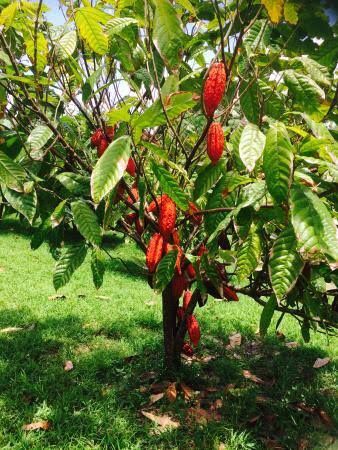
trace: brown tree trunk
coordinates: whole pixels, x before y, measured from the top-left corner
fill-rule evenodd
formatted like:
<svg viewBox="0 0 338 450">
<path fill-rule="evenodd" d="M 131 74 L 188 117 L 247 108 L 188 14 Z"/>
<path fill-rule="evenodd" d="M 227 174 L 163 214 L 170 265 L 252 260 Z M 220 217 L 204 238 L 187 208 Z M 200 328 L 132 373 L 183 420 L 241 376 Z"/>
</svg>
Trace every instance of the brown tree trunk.
<svg viewBox="0 0 338 450">
<path fill-rule="evenodd" d="M 179 368 L 180 364 L 180 353 L 175 345 L 176 327 L 176 316 L 178 304 L 178 301 L 173 298 L 171 291 L 171 284 L 169 284 L 163 292 L 162 295 L 162 303 L 163 325 L 164 349 L 164 364 L 165 368 L 169 373 L 173 373 Z"/>
</svg>

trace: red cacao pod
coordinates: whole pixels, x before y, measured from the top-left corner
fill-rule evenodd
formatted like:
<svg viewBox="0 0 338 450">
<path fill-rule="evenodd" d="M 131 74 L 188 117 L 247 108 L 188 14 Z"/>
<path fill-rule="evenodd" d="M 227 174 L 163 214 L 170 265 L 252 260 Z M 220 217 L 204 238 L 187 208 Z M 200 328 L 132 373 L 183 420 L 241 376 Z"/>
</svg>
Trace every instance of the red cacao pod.
<svg viewBox="0 0 338 450">
<path fill-rule="evenodd" d="M 210 159 L 214 165 L 220 159 L 223 153 L 224 147 L 224 133 L 221 124 L 218 122 L 213 122 L 210 127 L 208 131 L 207 138 L 207 152 Z"/>
<path fill-rule="evenodd" d="M 184 311 L 186 311 L 191 300 L 192 296 L 192 292 L 188 290 L 187 290 L 184 295 L 183 300 L 183 307 Z"/>
<path fill-rule="evenodd" d="M 187 356 L 190 357 L 192 357 L 194 353 L 194 351 L 192 347 L 191 347 L 189 343 L 185 342 L 184 341 L 182 348 L 182 353 Z"/>
<path fill-rule="evenodd" d="M 183 293 L 187 288 L 188 284 L 186 279 L 184 275 L 175 274 L 175 275 L 172 282 L 172 294 L 175 299 L 176 299 L 180 298 Z"/>
<path fill-rule="evenodd" d="M 91 145 L 94 147 L 98 147 L 99 144 L 102 138 L 104 138 L 104 134 L 102 129 L 100 128 L 96 130 L 95 131 L 91 136 Z"/>
<path fill-rule="evenodd" d="M 239 301 L 239 299 L 235 291 L 229 287 L 224 285 L 223 286 L 223 296 L 227 299 L 231 301 Z"/>
<path fill-rule="evenodd" d="M 197 224 L 195 225 L 199 225 L 202 223 L 203 219 L 203 215 L 201 214 L 195 214 L 200 211 L 199 210 L 196 205 L 192 202 L 189 202 L 189 205 L 188 214 L 190 217 L 193 223 Z"/>
<path fill-rule="evenodd" d="M 156 198 L 156 203 L 154 200 L 149 204 L 147 208 L 147 212 L 156 214 L 157 215 L 161 206 L 162 201 L 166 200 L 169 197 L 165 194 L 161 195 Z"/>
<path fill-rule="evenodd" d="M 221 101 L 225 91 L 226 83 L 226 73 L 225 68 L 223 63 L 214 63 L 211 67 L 204 83 L 203 92 L 203 103 L 204 111 L 207 117 L 212 117 L 215 111 L 219 105 Z"/>
<path fill-rule="evenodd" d="M 165 239 L 168 240 L 171 234 L 175 227 L 176 217 L 176 207 L 175 203 L 170 199 L 172 198 L 167 197 L 161 201 L 160 211 L 159 216 L 159 228 L 160 232 Z"/>
<path fill-rule="evenodd" d="M 198 344 L 201 336 L 199 325 L 197 320 L 194 315 L 189 315 L 187 318 L 187 328 L 189 335 L 190 340 L 195 348 Z"/>
<path fill-rule="evenodd" d="M 179 245 L 180 243 L 180 239 L 179 234 L 177 230 L 178 229 L 174 229 L 172 233 L 172 235 L 173 241 L 175 245 Z"/>
<path fill-rule="evenodd" d="M 136 184 L 134 183 L 131 188 L 131 192 L 133 195 L 135 199 L 135 202 L 138 202 L 139 200 L 139 194 L 138 189 Z M 134 200 L 130 197 L 132 196 L 128 196 L 127 201 L 129 204 L 133 204 L 134 202 Z"/>
<path fill-rule="evenodd" d="M 163 237 L 158 233 L 154 233 L 149 242 L 146 254 L 146 264 L 150 273 L 154 273 L 158 264 L 162 258 L 164 242 Z"/>
<path fill-rule="evenodd" d="M 186 272 L 190 280 L 192 280 L 196 278 L 196 272 L 192 264 L 191 263 L 187 266 L 186 271 Z"/>
<path fill-rule="evenodd" d="M 127 164 L 126 171 L 133 177 L 137 176 L 136 175 L 136 165 L 134 159 L 130 157 Z"/>
<path fill-rule="evenodd" d="M 103 137 L 100 141 L 97 147 L 97 153 L 98 157 L 100 157 L 102 156 L 109 145 L 109 143 L 107 139 Z"/>
<path fill-rule="evenodd" d="M 208 251 L 205 245 L 203 244 L 201 244 L 198 250 L 197 254 L 198 256 L 202 256 L 204 253 L 208 253 Z"/>
<path fill-rule="evenodd" d="M 132 225 L 135 221 L 137 217 L 137 216 L 136 212 L 132 212 L 134 213 L 129 213 L 129 214 L 125 216 L 125 221 L 130 225 Z"/>
<path fill-rule="evenodd" d="M 107 138 L 109 141 L 110 142 L 112 141 L 115 133 L 115 127 L 113 126 L 107 126 L 105 129 L 105 134 Z"/>
</svg>

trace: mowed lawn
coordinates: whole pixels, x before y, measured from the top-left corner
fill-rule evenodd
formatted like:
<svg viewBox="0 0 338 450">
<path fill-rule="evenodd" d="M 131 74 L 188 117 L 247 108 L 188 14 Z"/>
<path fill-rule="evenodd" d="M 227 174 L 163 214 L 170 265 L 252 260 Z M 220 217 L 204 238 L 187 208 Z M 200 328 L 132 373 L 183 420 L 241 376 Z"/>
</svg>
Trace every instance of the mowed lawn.
<svg viewBox="0 0 338 450">
<path fill-rule="evenodd" d="M 160 298 L 151 291 L 139 267 L 144 264 L 143 256 L 132 243 L 113 241 L 109 250 L 114 260 L 107 259 L 104 283 L 99 291 L 95 290 L 91 278 L 89 258 L 75 274 L 69 284 L 57 293 L 65 297 L 56 297 L 52 283 L 53 260 L 46 245 L 34 252 L 30 250 L 29 233 L 12 220 L 0 224 L 0 449 L 226 449 L 335 449 L 337 391 L 335 381 L 335 339 L 313 332 L 310 345 L 302 342 L 295 319 L 284 318 L 279 328 L 286 338 L 276 337 L 273 325 L 263 342 L 255 333 L 258 329 L 260 308 L 244 297 L 238 304 L 217 302 L 210 298 L 206 306 L 196 312 L 201 325 L 202 337 L 196 360 L 183 365 L 178 381 L 184 382 L 194 393 L 187 401 L 179 391 L 176 401 L 170 403 L 166 396 L 150 406 L 150 395 L 156 391 L 154 384 L 167 380 L 162 371 L 162 335 Z M 163 431 L 141 414 L 141 409 L 159 416 L 166 414 L 181 425 L 177 428 Z M 23 425 L 46 419 L 52 424 L 47 431 L 22 431 Z M 238 347 L 227 349 L 228 337 L 233 332 L 241 333 L 243 343 Z M 331 357 L 330 363 L 319 369 L 312 368 L 316 358 Z M 215 411 L 215 421 L 203 416 L 203 411 Z M 63 366 L 68 359 L 73 362 L 73 370 L 65 371 Z"/>
</svg>

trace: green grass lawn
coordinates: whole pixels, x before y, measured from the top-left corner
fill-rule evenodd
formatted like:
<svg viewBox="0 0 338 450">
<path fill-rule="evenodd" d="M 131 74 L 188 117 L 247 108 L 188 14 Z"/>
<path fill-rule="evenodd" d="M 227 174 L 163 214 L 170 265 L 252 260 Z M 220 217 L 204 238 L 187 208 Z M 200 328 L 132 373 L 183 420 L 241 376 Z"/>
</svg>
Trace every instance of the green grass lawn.
<svg viewBox="0 0 338 450">
<path fill-rule="evenodd" d="M 285 336 L 285 341 L 276 338 L 273 326 L 263 343 L 255 334 L 259 321 L 259 309 L 252 301 L 242 298 L 238 304 L 217 302 L 210 299 L 205 307 L 196 311 L 203 332 L 197 360 L 183 366 L 179 379 L 196 391 L 196 398 L 185 402 L 180 394 L 172 404 L 165 397 L 149 407 L 150 383 L 166 380 L 161 372 L 162 350 L 160 299 L 150 289 L 140 271 L 132 276 L 118 259 L 106 261 L 107 269 L 103 287 L 97 292 L 93 285 L 88 261 L 77 271 L 68 286 L 60 291 L 65 297 L 56 299 L 52 284 L 53 259 L 45 246 L 34 252 L 30 250 L 28 234 L 14 222 L 6 220 L 0 227 L 0 449 L 7 449 L 221 449 L 262 449 L 266 448 L 311 449 L 337 448 L 334 442 L 336 418 L 335 351 L 334 339 L 318 333 L 312 335 L 311 344 L 303 344 L 295 320 L 286 317 L 279 328 Z M 135 263 L 143 265 L 143 257 L 133 245 L 117 242 L 110 251 L 113 256 L 122 258 L 132 273 L 135 269 Z M 141 415 L 142 408 L 157 414 L 167 414 L 180 423 L 181 427 L 160 433 L 152 422 Z M 217 399 L 219 420 L 195 423 L 188 411 L 200 398 L 200 407 L 206 409 Z M 48 420 L 53 424 L 48 431 L 22 431 L 22 425 L 39 420 Z M 232 350 L 225 349 L 231 332 L 241 332 L 243 339 L 242 346 Z M 328 365 L 317 370 L 312 367 L 316 358 L 326 356 L 332 359 Z M 243 377 L 244 369 L 268 382 L 261 385 Z M 67 372 L 62 369 L 66 360 L 72 360 L 75 369 Z M 331 424 L 319 419 L 321 409 L 333 420 Z M 297 341 L 301 344 L 296 348 L 288 348 L 284 342 Z M 3 330 L 9 327 L 23 327 L 17 331 Z M 296 403 L 306 405 L 302 410 Z M 317 408 L 313 413 L 307 407 Z"/>
</svg>

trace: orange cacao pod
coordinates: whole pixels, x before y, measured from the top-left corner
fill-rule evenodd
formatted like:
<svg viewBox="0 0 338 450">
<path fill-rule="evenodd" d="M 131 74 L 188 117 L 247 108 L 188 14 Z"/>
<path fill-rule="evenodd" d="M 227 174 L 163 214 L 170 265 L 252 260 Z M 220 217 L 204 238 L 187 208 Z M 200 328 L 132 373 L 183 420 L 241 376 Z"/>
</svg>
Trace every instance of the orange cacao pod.
<svg viewBox="0 0 338 450">
<path fill-rule="evenodd" d="M 183 300 L 183 307 L 184 311 L 186 311 L 190 302 L 190 301 L 192 297 L 192 292 L 188 290 L 187 290 L 184 295 Z"/>
<path fill-rule="evenodd" d="M 196 272 L 192 264 L 191 263 L 187 266 L 186 270 L 187 276 L 188 274 L 189 279 L 191 279 L 191 280 L 196 278 Z"/>
<path fill-rule="evenodd" d="M 161 206 L 162 201 L 163 201 L 169 197 L 165 194 L 161 195 L 156 198 L 156 202 L 154 200 L 149 204 L 147 208 L 147 212 L 156 214 L 157 215 Z M 157 204 L 155 203 L 157 202 Z"/>
<path fill-rule="evenodd" d="M 225 68 L 223 62 L 219 63 L 214 63 L 211 67 L 208 74 L 204 84 L 203 93 L 203 105 L 205 113 L 207 117 L 212 117 L 219 104 L 221 101 L 225 91 L 226 83 L 226 73 Z"/>
<path fill-rule="evenodd" d="M 197 320 L 194 315 L 189 315 L 187 318 L 187 327 L 191 343 L 196 347 L 198 345 L 201 335 L 199 325 Z"/>
<path fill-rule="evenodd" d="M 146 264 L 150 273 L 151 273 L 155 272 L 156 268 L 162 257 L 163 251 L 164 242 L 163 237 L 158 233 L 154 233 L 149 242 L 146 254 Z"/>
<path fill-rule="evenodd" d="M 208 131 L 207 138 L 207 152 L 210 159 L 214 165 L 220 159 L 223 153 L 224 147 L 224 133 L 221 124 L 218 122 L 213 122 L 210 127 Z"/>
<path fill-rule="evenodd" d="M 182 275 L 176 274 L 173 279 L 172 284 L 172 294 L 175 299 L 179 299 L 187 287 L 187 281 L 184 275 Z"/>
<path fill-rule="evenodd" d="M 110 142 L 112 141 L 115 133 L 115 127 L 113 126 L 107 126 L 105 129 L 105 134 L 107 138 L 109 141 Z"/>
<path fill-rule="evenodd" d="M 239 299 L 235 291 L 229 287 L 224 285 L 223 286 L 223 296 L 227 299 L 231 301 L 239 301 Z"/>
<path fill-rule="evenodd" d="M 109 144 L 108 140 L 104 137 L 102 137 L 97 147 L 97 153 L 98 157 L 101 157 L 107 148 Z"/>
<path fill-rule="evenodd" d="M 165 239 L 168 240 L 170 236 L 175 227 L 176 217 L 176 204 L 172 201 L 170 197 L 161 200 L 160 212 L 159 217 L 159 228 L 160 232 Z"/>
<path fill-rule="evenodd" d="M 184 341 L 182 348 L 182 353 L 189 357 L 192 357 L 194 353 L 194 352 L 192 348 L 189 343 L 185 342 Z"/>
<path fill-rule="evenodd" d="M 172 235 L 173 241 L 175 245 L 179 245 L 180 243 L 180 239 L 179 234 L 177 230 L 178 229 L 174 229 L 172 233 Z"/>
<path fill-rule="evenodd" d="M 126 171 L 133 177 L 137 176 L 136 175 L 136 165 L 134 159 L 130 157 L 127 164 Z"/>
</svg>

